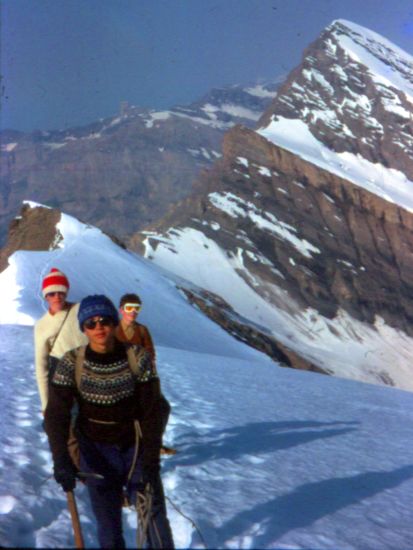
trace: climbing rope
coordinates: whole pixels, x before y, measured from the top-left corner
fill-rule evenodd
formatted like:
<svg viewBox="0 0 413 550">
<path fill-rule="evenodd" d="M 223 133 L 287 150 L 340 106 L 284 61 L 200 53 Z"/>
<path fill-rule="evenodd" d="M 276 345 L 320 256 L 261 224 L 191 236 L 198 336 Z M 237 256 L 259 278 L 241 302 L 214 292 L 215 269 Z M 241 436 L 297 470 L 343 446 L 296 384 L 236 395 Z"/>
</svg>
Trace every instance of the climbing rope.
<svg viewBox="0 0 413 550">
<path fill-rule="evenodd" d="M 188 516 L 181 511 L 178 507 L 178 506 L 174 504 L 172 500 L 167 496 L 165 496 L 166 499 L 179 514 L 191 523 L 191 524 L 195 529 L 199 536 L 203 545 L 204 545 L 205 549 L 209 548 L 208 547 L 202 534 L 199 528 L 195 522 Z"/>
<path fill-rule="evenodd" d="M 148 482 L 143 493 L 137 491 L 136 500 L 136 507 L 138 519 L 137 535 L 136 536 L 137 544 L 137 548 L 144 548 L 147 537 L 149 524 L 152 508 L 152 491 L 149 483 Z"/>
</svg>

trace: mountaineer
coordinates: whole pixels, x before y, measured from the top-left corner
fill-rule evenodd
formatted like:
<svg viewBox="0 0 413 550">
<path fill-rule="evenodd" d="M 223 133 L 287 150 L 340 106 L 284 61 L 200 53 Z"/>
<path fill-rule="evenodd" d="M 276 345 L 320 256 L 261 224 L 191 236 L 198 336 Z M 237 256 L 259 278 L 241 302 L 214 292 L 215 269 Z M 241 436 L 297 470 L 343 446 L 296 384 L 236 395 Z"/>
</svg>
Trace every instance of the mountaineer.
<svg viewBox="0 0 413 550">
<path fill-rule="evenodd" d="M 118 323 L 118 313 L 112 302 L 104 295 L 91 295 L 81 301 L 78 313 L 78 322 L 88 341 L 87 345 L 67 352 L 58 363 L 49 388 L 49 397 L 45 414 L 45 426 L 53 458 L 55 479 L 67 493 L 75 488 L 78 471 L 68 452 L 67 443 L 71 421 L 71 412 L 76 402 L 78 409 L 75 430 L 80 452 L 80 468 L 83 474 L 91 474 L 85 480 L 96 521 L 100 548 L 126 548 L 122 530 L 122 508 L 125 490 L 130 503 L 135 504 L 138 512 L 141 533 L 150 548 L 174 548 L 172 534 L 167 516 L 160 470 L 160 453 L 163 425 L 162 421 L 160 384 L 151 355 L 141 346 L 121 343 L 115 337 L 115 330 Z"/>
<path fill-rule="evenodd" d="M 69 281 L 65 274 L 55 267 L 42 280 L 42 294 L 48 306 L 48 311 L 35 323 L 34 332 L 35 356 L 35 370 L 42 411 L 45 411 L 48 398 L 48 385 L 58 361 L 68 350 L 87 344 L 87 337 L 80 331 L 77 318 L 79 304 L 74 304 L 67 301 L 67 296 L 70 286 Z"/>
<path fill-rule="evenodd" d="M 115 336 L 119 341 L 131 344 L 137 344 L 143 346 L 151 356 L 156 369 L 156 354 L 152 338 L 148 328 L 136 320 L 142 307 L 142 302 L 139 296 L 134 293 L 127 293 L 120 298 L 119 305 L 120 321 L 115 331 Z M 166 398 L 162 395 L 162 404 L 163 432 L 166 428 L 171 409 L 170 405 Z M 162 445 L 161 450 L 161 455 L 171 455 L 176 454 L 176 449 Z"/>
</svg>

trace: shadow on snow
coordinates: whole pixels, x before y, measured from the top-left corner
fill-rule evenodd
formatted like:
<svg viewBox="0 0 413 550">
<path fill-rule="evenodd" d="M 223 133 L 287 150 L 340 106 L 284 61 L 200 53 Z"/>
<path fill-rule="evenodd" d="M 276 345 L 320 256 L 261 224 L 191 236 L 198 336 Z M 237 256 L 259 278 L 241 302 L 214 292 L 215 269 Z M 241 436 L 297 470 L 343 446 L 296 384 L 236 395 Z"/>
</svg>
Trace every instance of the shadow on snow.
<svg viewBox="0 0 413 550">
<path fill-rule="evenodd" d="M 254 547 L 268 547 L 276 542 L 289 531 L 307 527 L 324 516 L 330 515 L 348 506 L 353 505 L 380 492 L 396 487 L 413 476 L 413 465 L 408 465 L 391 471 L 374 471 L 366 472 L 349 477 L 335 478 L 304 484 L 291 493 L 280 496 L 237 514 L 219 528 L 209 528 L 209 537 L 215 539 L 210 541 L 215 545 L 221 546 L 231 538 L 238 537 L 256 523 L 260 525 L 260 534 L 254 536 Z"/>
<path fill-rule="evenodd" d="M 359 422 L 341 422 L 295 421 L 275 422 L 258 422 L 230 428 L 206 432 L 187 432 L 181 438 L 177 438 L 176 443 L 180 451 L 174 462 L 174 466 L 191 466 L 218 459 L 230 459 L 234 460 L 244 455 L 259 455 L 293 447 L 310 442 L 317 439 L 329 438 L 346 434 L 355 430 Z M 195 443 L 185 445 L 185 440 L 195 441 Z"/>
<path fill-rule="evenodd" d="M 397 486 L 413 476 L 413 464 L 390 471 L 373 471 L 360 473 L 354 476 L 333 478 L 304 484 L 290 493 L 276 497 L 239 513 L 218 528 L 203 520 L 203 529 L 213 547 L 222 547 L 230 540 L 248 534 L 248 530 L 257 523 L 261 527 L 254 537 L 254 547 L 268 547 L 279 541 L 281 537 L 290 531 L 310 526 L 316 521 L 383 491 Z M 176 444 L 181 452 L 169 464 L 175 466 L 194 466 L 213 460 L 225 459 L 234 460 L 246 455 L 260 455 L 305 444 L 315 440 L 341 436 L 357 430 L 359 422 L 282 421 L 254 423 L 225 429 L 199 432 L 187 432 L 177 439 Z M 189 440 L 191 444 L 184 444 Z"/>
</svg>

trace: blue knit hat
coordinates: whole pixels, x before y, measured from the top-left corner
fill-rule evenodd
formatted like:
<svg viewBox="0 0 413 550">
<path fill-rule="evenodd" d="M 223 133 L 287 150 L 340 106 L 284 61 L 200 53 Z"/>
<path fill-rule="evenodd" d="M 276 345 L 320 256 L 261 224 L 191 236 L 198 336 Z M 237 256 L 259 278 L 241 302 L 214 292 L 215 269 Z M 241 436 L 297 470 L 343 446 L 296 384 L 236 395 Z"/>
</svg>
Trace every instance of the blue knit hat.
<svg viewBox="0 0 413 550">
<path fill-rule="evenodd" d="M 78 314 L 78 319 L 81 330 L 83 330 L 83 323 L 88 319 L 96 316 L 109 317 L 113 319 L 115 325 L 119 323 L 119 318 L 117 310 L 109 298 L 103 295 L 90 295 L 83 299 L 80 304 Z"/>
</svg>

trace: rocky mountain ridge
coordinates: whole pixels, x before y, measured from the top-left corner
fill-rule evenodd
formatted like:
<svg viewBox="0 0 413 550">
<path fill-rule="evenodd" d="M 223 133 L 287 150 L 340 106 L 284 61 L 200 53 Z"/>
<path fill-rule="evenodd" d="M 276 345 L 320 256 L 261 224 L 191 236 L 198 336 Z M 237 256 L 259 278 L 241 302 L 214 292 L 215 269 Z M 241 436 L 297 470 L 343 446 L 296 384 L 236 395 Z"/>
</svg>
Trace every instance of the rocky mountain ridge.
<svg viewBox="0 0 413 550">
<path fill-rule="evenodd" d="M 255 124 L 274 95 L 277 84 L 265 84 L 248 87 L 236 86 L 225 89 L 213 90 L 198 102 L 166 111 L 143 110 L 122 102 L 119 115 L 81 127 L 62 131 L 38 132 L 27 134 L 7 130 L 1 133 L 0 241 L 5 238 L 8 224 L 16 214 L 23 200 L 32 200 L 58 208 L 122 238 L 164 215 L 170 205 L 190 194 L 197 175 L 219 157 L 223 133 L 236 123 Z"/>
<path fill-rule="evenodd" d="M 290 74 L 255 130 L 240 126 L 230 130 L 224 138 L 222 158 L 199 179 L 199 193 L 187 199 L 163 220 L 131 239 L 129 244 L 160 265 L 221 296 L 263 334 L 297 352 L 301 357 L 324 370 L 351 377 L 355 370 L 372 372 L 371 359 L 384 365 L 371 376 L 380 383 L 397 384 L 386 372 L 385 358 L 390 361 L 389 351 L 397 340 L 396 332 L 401 330 L 408 343 L 413 332 L 413 219 L 411 199 L 413 186 L 411 149 L 412 143 L 413 88 L 408 68 L 413 67 L 411 57 L 371 31 L 345 21 L 336 21 L 306 50 L 302 64 Z M 350 365 L 337 355 L 345 338 L 361 343 L 363 330 L 371 330 L 376 334 L 387 331 L 381 343 L 376 343 Z M 224 285 L 217 275 L 225 263 L 231 284 Z M 325 345 L 330 339 L 336 343 L 326 352 Z M 401 370 L 410 368 L 403 358 Z"/>
<path fill-rule="evenodd" d="M 302 121 L 314 137 L 328 149 L 333 151 L 358 155 L 371 162 L 403 172 L 409 180 L 413 180 L 413 58 L 377 34 L 352 23 L 339 20 L 330 25 L 305 52 L 301 65 L 292 71 L 280 88 L 271 106 L 264 114 L 258 126 L 266 129 L 274 120 L 279 121 L 283 119 Z"/>
<path fill-rule="evenodd" d="M 187 197 L 130 239 L 127 245 L 182 278 L 182 291 L 189 301 L 239 339 L 245 341 L 286 365 L 412 390 L 413 322 L 413 205 L 410 142 L 413 90 L 408 68 L 413 65 L 412 58 L 378 35 L 349 22 L 336 21 L 306 51 L 301 65 L 291 73 L 255 128 L 237 124 L 224 137 L 221 156 L 206 171 L 202 171 Z M 202 118 L 208 128 L 227 125 L 228 103 L 224 93 L 212 109 L 209 99 L 176 117 L 182 120 Z M 171 113 L 152 113 L 142 124 L 166 127 Z"/>
</svg>

